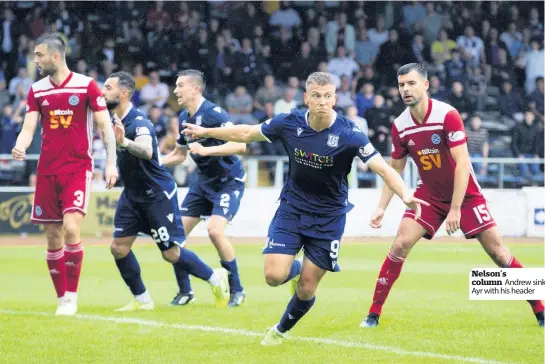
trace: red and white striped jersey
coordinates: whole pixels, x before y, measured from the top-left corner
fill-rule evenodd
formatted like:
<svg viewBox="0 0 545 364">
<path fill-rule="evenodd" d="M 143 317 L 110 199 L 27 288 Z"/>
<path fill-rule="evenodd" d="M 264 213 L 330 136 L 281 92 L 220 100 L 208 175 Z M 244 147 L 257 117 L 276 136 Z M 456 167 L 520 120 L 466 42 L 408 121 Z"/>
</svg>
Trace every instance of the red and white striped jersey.
<svg viewBox="0 0 545 364">
<path fill-rule="evenodd" d="M 408 108 L 394 121 L 392 128 L 392 158 L 400 159 L 409 154 L 417 165 L 422 183 L 430 193 L 432 199 L 451 203 L 454 186 L 455 163 L 450 152 L 451 148 L 464 144 L 467 139 L 463 123 L 457 110 L 448 104 L 434 99 L 429 99 L 428 111 L 422 123 L 417 123 Z M 466 196 L 483 196 L 472 168 L 466 194 Z"/>
<path fill-rule="evenodd" d="M 36 174 L 45 175 L 55 175 L 72 173 L 82 169 L 92 170 L 93 112 L 105 110 L 106 104 L 101 91 L 95 81 L 91 78 L 81 74 L 71 72 L 65 81 L 60 85 L 55 85 L 49 76 L 34 83 L 29 92 L 27 100 L 27 112 L 35 111 L 40 113 L 42 129 L 42 140 L 41 151 Z"/>
</svg>

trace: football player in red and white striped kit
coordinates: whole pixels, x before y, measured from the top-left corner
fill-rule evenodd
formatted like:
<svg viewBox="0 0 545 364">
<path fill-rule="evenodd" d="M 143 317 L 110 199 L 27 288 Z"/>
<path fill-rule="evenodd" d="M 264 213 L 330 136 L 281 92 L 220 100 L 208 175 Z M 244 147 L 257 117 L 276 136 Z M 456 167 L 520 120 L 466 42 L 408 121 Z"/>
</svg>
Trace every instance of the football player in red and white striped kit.
<svg viewBox="0 0 545 364">
<path fill-rule="evenodd" d="M 466 142 L 466 136 L 463 123 L 457 110 L 450 105 L 428 97 L 427 92 L 429 85 L 425 66 L 417 63 L 403 65 L 398 71 L 398 83 L 399 91 L 407 108 L 392 124 L 392 157 L 391 166 L 400 173 L 404 170 L 409 154 L 418 167 L 420 180 L 414 196 L 427 202 L 429 206 L 421 205 L 421 217 L 416 217 L 414 211 L 408 209 L 404 214 L 396 237 L 379 273 L 372 303 L 369 314 L 360 326 L 365 327 L 376 327 L 384 304 L 393 285 L 399 276 L 404 262 L 413 246 L 422 238 L 431 239 L 445 220 L 449 235 L 461 229 L 467 239 L 476 238 L 490 257 L 499 267 L 512 268 L 523 268 L 504 244 L 499 230 L 488 209 L 487 204 L 472 168 Z M 370 225 L 374 228 L 380 228 L 384 213 L 394 193 L 385 185 L 383 189 L 379 205 L 372 217 Z M 544 315 L 544 307 L 542 301 L 529 301 L 539 325 L 543 327 Z"/>
<path fill-rule="evenodd" d="M 116 164 L 116 143 L 112 125 L 101 90 L 92 78 L 70 71 L 65 60 L 66 45 L 60 36 L 53 34 L 45 34 L 35 41 L 34 60 L 43 78 L 32 85 L 28 95 L 26 113 L 22 130 L 12 151 L 14 159 L 23 160 L 30 144 L 39 120 L 42 128 L 42 144 L 37 169 L 37 181 L 31 219 L 33 223 L 44 225 L 48 245 L 47 254 L 47 264 L 58 298 L 57 315 L 74 315 L 77 311 L 77 291 L 83 256 L 83 250 L 80 234 L 80 226 L 86 213 L 91 191 L 91 179 L 93 167 L 92 150 L 93 118 L 102 132 L 108 156 L 105 174 L 107 188 L 114 186 L 118 176 Z"/>
</svg>

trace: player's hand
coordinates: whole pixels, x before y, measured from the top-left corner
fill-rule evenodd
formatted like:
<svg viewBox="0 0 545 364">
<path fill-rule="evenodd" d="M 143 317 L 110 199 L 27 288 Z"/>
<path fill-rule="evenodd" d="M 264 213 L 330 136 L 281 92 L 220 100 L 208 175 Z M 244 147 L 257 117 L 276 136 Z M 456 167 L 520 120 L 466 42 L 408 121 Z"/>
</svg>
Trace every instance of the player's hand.
<svg viewBox="0 0 545 364">
<path fill-rule="evenodd" d="M 460 227 L 461 212 L 460 209 L 453 209 L 451 208 L 449 212 L 445 221 L 446 221 L 446 229 L 448 234 L 451 235 L 455 233 Z"/>
<path fill-rule="evenodd" d="M 203 138 L 207 136 L 206 133 L 207 129 L 197 125 L 188 123 L 183 123 L 181 126 L 185 128 L 179 133 L 192 137 L 194 139 L 198 139 Z"/>
<path fill-rule="evenodd" d="M 14 159 L 14 160 L 21 161 L 25 159 L 26 154 L 26 150 L 22 148 L 15 146 L 12 150 L 12 155 Z"/>
<path fill-rule="evenodd" d="M 382 218 L 383 220 L 385 210 L 382 208 L 378 207 L 373 214 L 371 218 L 370 225 L 373 228 L 377 229 L 381 227 L 382 225 Z"/>
<path fill-rule="evenodd" d="M 420 218 L 421 214 L 421 205 L 428 206 L 429 206 L 429 203 L 423 200 L 419 199 L 415 197 L 411 193 L 411 195 L 403 197 L 403 201 L 405 205 L 415 212 L 414 213 L 416 218 Z"/>
<path fill-rule="evenodd" d="M 206 156 L 207 154 L 207 148 L 205 147 L 201 144 L 197 142 L 193 142 L 188 145 L 189 151 L 192 154 L 196 154 L 202 156 Z"/>
<path fill-rule="evenodd" d="M 106 189 L 110 189 L 115 186 L 116 182 L 118 178 L 118 173 L 117 166 L 113 165 L 114 166 L 106 166 L 105 171 L 105 175 Z"/>
<path fill-rule="evenodd" d="M 116 140 L 117 143 L 121 145 L 124 141 L 125 137 L 125 132 L 124 127 L 120 119 L 117 114 L 114 114 L 114 132 Z"/>
</svg>

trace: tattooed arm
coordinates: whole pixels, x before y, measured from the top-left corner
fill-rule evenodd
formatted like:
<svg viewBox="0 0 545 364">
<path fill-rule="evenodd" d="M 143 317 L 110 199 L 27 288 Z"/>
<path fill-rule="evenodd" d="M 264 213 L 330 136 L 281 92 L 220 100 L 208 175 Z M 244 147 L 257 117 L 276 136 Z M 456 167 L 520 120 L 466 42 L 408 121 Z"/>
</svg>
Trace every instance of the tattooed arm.
<svg viewBox="0 0 545 364">
<path fill-rule="evenodd" d="M 149 132 L 146 134 L 137 136 L 134 141 L 129 139 L 125 137 L 125 132 L 124 127 L 121 121 L 118 116 L 114 114 L 114 122 L 115 120 L 114 129 L 115 139 L 117 143 L 128 151 L 135 156 L 139 158 L 147 160 L 151 160 L 153 154 L 152 145 L 152 138 Z"/>
</svg>

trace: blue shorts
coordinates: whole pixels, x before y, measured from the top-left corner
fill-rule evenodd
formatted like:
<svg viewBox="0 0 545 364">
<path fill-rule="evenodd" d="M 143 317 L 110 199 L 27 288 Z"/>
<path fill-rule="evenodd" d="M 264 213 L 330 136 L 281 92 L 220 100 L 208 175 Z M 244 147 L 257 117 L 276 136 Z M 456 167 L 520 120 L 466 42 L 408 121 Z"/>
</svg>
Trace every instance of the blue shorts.
<svg viewBox="0 0 545 364">
<path fill-rule="evenodd" d="M 270 225 L 268 233 L 267 244 L 263 250 L 263 254 L 283 254 L 296 256 L 303 247 L 305 256 L 320 268 L 328 271 L 337 272 L 341 270 L 338 261 L 338 257 L 340 245 L 346 222 L 346 215 L 324 216 L 315 214 L 311 214 L 298 210 L 288 203 L 284 201 L 282 201 Z"/>
<path fill-rule="evenodd" d="M 223 183 L 195 183 L 189 190 L 182 203 L 181 211 L 183 216 L 196 217 L 208 217 L 214 215 L 225 217 L 230 222 L 238 211 L 245 188 L 245 183 L 234 179 L 230 179 Z"/>
<path fill-rule="evenodd" d="M 157 244 L 160 250 L 164 251 L 176 245 L 184 247 L 186 239 L 182 223 L 180 210 L 178 205 L 177 192 L 169 199 L 167 197 L 151 202 L 137 202 L 129 199 L 124 190 L 118 201 L 114 219 L 114 238 L 119 238 L 131 236 L 137 236 L 139 232 L 150 235 Z"/>
</svg>

